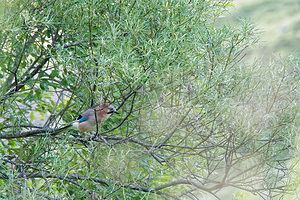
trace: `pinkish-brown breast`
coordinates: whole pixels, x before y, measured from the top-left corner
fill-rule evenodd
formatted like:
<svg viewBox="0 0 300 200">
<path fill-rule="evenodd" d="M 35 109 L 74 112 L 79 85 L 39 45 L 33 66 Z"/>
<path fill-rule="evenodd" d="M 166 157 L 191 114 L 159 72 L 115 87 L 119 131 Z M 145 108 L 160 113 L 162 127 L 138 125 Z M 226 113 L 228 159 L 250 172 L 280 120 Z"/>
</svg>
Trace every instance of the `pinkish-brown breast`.
<svg viewBox="0 0 300 200">
<path fill-rule="evenodd" d="M 97 107 L 96 106 L 97 117 L 97 121 L 100 121 L 97 123 L 100 123 L 104 121 L 108 118 L 108 114 L 107 114 L 109 111 L 109 103 L 105 103 L 101 105 Z"/>
</svg>

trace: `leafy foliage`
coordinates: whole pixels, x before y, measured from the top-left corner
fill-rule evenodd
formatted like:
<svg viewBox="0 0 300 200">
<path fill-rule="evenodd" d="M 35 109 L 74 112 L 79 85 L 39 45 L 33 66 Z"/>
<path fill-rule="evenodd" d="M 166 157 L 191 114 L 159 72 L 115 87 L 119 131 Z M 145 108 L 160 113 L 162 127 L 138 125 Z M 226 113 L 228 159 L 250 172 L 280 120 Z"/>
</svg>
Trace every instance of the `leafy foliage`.
<svg viewBox="0 0 300 200">
<path fill-rule="evenodd" d="M 237 189 L 235 197 L 252 194 L 267 198 L 281 194 L 286 186 L 288 169 L 287 162 L 293 152 L 293 142 L 297 110 L 299 72 L 293 72 L 295 65 L 292 60 L 284 60 L 272 63 L 268 66 L 258 63 L 249 66 L 241 62 L 246 48 L 256 42 L 254 28 L 246 21 L 241 29 L 228 26 L 218 26 L 215 20 L 231 5 L 230 1 L 93 1 L 24 1 L 12 3 L 8 1 L 2 4 L 0 57 L 1 61 L 1 118 L 0 131 L 1 145 L 0 184 L 2 191 L 1 198 L 12 199 L 24 198 L 69 199 L 128 199 L 193 198 L 200 196 L 219 199 L 219 191 L 228 187 Z M 65 124 L 69 124 L 79 113 L 101 102 L 114 102 L 121 114 L 112 116 L 102 125 L 98 138 L 91 138 L 72 129 L 61 129 Z"/>
</svg>

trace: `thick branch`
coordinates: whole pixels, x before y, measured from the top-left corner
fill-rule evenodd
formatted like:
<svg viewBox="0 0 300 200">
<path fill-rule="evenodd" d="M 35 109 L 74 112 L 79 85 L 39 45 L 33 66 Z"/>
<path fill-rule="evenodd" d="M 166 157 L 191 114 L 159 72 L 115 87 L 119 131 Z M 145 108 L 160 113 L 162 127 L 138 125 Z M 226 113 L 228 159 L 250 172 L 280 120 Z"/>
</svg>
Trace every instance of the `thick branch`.
<svg viewBox="0 0 300 200">
<path fill-rule="evenodd" d="M 118 182 L 114 182 L 108 181 L 104 179 L 95 177 L 83 176 L 78 174 L 60 175 L 53 174 L 49 173 L 19 173 L 18 176 L 24 178 L 22 177 L 31 178 L 55 178 L 61 180 L 67 181 L 73 183 L 74 180 L 82 180 L 91 181 L 102 184 L 106 186 L 113 185 L 119 185 L 120 187 L 124 187 L 129 189 L 136 190 L 144 192 L 149 192 L 154 193 L 156 194 L 170 197 L 174 199 L 179 199 L 177 196 L 169 193 L 163 192 L 153 189 L 146 187 L 126 183 L 124 184 Z"/>
<path fill-rule="evenodd" d="M 34 136 L 38 134 L 45 133 L 54 135 L 72 126 L 71 124 L 64 127 L 55 129 L 49 128 L 39 129 L 27 131 L 15 132 L 5 133 L 7 132 L 0 133 L 0 139 L 6 139 L 21 138 Z M 48 136 L 46 135 L 39 135 L 42 136 Z"/>
</svg>

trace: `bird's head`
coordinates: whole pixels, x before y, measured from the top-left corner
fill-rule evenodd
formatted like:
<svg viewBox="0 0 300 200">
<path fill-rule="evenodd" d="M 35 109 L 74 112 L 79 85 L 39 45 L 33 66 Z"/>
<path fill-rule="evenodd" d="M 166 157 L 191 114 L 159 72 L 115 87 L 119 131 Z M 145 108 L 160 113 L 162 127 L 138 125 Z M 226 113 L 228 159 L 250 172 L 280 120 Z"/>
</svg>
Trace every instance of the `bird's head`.
<svg viewBox="0 0 300 200">
<path fill-rule="evenodd" d="M 107 115 L 108 114 L 113 114 L 114 113 L 119 114 L 119 113 L 116 109 L 111 103 L 108 108 L 109 108 Z"/>
<path fill-rule="evenodd" d="M 101 121 L 103 121 L 107 119 L 114 113 L 120 114 L 119 113 L 113 105 L 108 103 L 105 103 L 99 106 L 99 110 L 103 110 L 99 112 L 97 112 L 99 119 L 101 119 Z"/>
</svg>

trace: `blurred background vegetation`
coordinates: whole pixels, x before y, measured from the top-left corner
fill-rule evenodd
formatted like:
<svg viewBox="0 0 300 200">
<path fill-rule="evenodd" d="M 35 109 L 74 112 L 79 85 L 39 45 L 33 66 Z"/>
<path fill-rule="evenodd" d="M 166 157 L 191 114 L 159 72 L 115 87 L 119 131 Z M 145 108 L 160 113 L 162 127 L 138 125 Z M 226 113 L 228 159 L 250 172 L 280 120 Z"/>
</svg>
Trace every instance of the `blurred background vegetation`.
<svg viewBox="0 0 300 200">
<path fill-rule="evenodd" d="M 231 3 L 235 4 L 229 9 L 229 13 L 225 17 L 225 21 L 236 26 L 240 23 L 241 18 L 247 19 L 254 24 L 257 30 L 259 41 L 257 45 L 252 47 L 247 50 L 247 55 L 245 61 L 253 62 L 253 60 L 258 59 L 264 62 L 268 62 L 272 59 L 276 58 L 289 57 L 295 58 L 294 62 L 299 70 L 300 44 L 300 0 L 295 0 L 235 0 Z M 298 145 L 299 141 L 296 136 L 294 143 L 296 147 L 296 150 L 294 159 L 290 161 L 290 177 L 289 184 L 293 185 L 289 192 L 282 198 L 288 200 L 300 199 L 299 193 L 300 191 L 300 166 L 299 162 L 300 158 Z M 239 197 L 236 196 L 237 199 L 254 199 L 255 197 L 249 194 L 244 193 Z M 298 127 L 300 126 L 299 121 L 299 113 L 296 125 Z M 227 198 L 231 199 L 230 195 L 228 194 Z M 224 17 L 221 21 L 224 22 Z"/>
<path fill-rule="evenodd" d="M 277 55 L 287 56 L 292 55 L 296 57 L 300 57 L 300 1 L 298 0 L 233 0 L 234 6 L 229 9 L 230 13 L 225 17 L 231 22 L 238 24 L 240 17 L 248 19 L 254 24 L 260 33 L 259 38 L 260 41 L 258 46 L 251 51 L 247 51 L 251 58 L 262 57 L 267 60 L 271 56 L 279 56 Z"/>
</svg>

